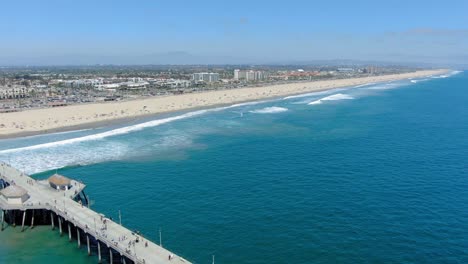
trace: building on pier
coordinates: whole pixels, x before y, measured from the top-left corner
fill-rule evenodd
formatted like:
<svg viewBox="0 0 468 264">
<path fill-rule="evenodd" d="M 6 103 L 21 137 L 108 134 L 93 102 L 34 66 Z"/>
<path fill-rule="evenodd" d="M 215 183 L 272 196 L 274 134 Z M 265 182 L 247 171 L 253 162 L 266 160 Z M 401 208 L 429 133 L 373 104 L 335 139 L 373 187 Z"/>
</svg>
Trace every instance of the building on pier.
<svg viewBox="0 0 468 264">
<path fill-rule="evenodd" d="M 68 234 L 69 241 L 76 239 L 78 248 L 86 246 L 88 255 L 96 254 L 99 262 L 131 264 L 190 264 L 190 262 L 146 238 L 142 235 L 134 232 L 116 222 L 89 208 L 89 200 L 84 192 L 86 185 L 82 183 L 57 174 L 53 175 L 46 180 L 37 180 L 6 164 L 0 162 L 0 187 L 5 189 L 0 190 L 0 231 L 19 225 L 22 232 L 32 228 L 37 225 L 50 225 L 53 230 L 58 229 L 61 235 Z M 8 190 L 12 185 L 23 189 L 15 188 Z M 14 199 L 15 204 L 10 203 L 9 198 Z"/>
<path fill-rule="evenodd" d="M 6 200 L 8 204 L 16 205 L 20 205 L 24 203 L 25 201 L 29 199 L 29 195 L 27 191 L 23 188 L 19 186 L 15 185 L 11 185 L 1 190 L 0 193 Z"/>
<path fill-rule="evenodd" d="M 68 178 L 62 175 L 56 173 L 48 178 L 48 181 L 51 187 L 58 190 L 69 190 L 71 186 L 71 180 Z"/>
</svg>

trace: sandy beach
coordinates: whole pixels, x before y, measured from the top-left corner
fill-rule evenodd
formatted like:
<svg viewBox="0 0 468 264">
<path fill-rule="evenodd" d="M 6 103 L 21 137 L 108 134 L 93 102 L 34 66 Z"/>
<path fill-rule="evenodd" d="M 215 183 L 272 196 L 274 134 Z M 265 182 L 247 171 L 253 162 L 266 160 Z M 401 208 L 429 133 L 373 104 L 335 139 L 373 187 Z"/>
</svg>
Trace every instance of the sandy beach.
<svg viewBox="0 0 468 264">
<path fill-rule="evenodd" d="M 306 82 L 256 87 L 214 91 L 138 99 L 129 101 L 111 102 L 76 105 L 54 108 L 35 109 L 18 112 L 0 114 L 0 137 L 14 137 L 68 130 L 90 127 L 156 114 L 198 108 L 206 108 L 217 105 L 225 105 L 304 93 L 365 84 L 428 76 L 444 73 L 448 70 L 424 70 L 410 73 L 347 79 Z"/>
</svg>

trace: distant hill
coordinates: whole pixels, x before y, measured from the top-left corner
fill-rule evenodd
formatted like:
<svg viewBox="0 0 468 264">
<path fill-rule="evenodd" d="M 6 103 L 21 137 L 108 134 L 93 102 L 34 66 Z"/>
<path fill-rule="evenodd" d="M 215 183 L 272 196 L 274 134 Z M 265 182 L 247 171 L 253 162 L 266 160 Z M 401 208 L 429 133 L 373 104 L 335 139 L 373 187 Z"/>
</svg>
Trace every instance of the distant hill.
<svg viewBox="0 0 468 264">
<path fill-rule="evenodd" d="M 468 69 L 468 63 L 456 63 L 460 61 L 468 61 L 468 56 L 459 56 L 455 58 L 439 58 L 437 63 L 433 62 L 424 62 L 433 60 L 430 58 L 420 58 L 419 60 L 411 61 L 407 59 L 395 60 L 367 60 L 345 59 L 320 59 L 316 60 L 312 59 L 305 60 L 283 59 L 271 59 L 249 58 L 229 56 L 201 55 L 196 55 L 183 51 L 172 51 L 174 52 L 156 53 L 141 55 L 100 55 L 78 54 L 69 54 L 57 56 L 48 56 L 0 57 L 0 66 L 47 66 L 56 65 L 60 66 L 67 65 L 95 65 L 99 64 L 114 65 L 204 65 L 208 64 L 217 65 L 300 65 L 323 66 L 363 66 L 367 65 L 384 66 L 390 66 L 395 65 L 413 67 L 437 68 L 444 67 L 464 69 Z"/>
</svg>

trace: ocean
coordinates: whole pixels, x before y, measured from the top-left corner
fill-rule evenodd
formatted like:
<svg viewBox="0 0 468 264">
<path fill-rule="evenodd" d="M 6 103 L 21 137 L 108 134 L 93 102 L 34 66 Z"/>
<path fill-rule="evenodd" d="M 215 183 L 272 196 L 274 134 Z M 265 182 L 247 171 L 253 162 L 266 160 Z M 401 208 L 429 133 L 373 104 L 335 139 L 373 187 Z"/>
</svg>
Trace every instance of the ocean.
<svg viewBox="0 0 468 264">
<path fill-rule="evenodd" d="M 161 228 L 163 246 L 195 263 L 211 263 L 213 254 L 218 263 L 468 263 L 468 72 L 453 72 L 449 74 L 394 82 L 372 84 L 204 110 L 167 114 L 115 126 L 0 141 L 0 160 L 7 162 L 39 179 L 45 178 L 56 172 L 85 182 L 94 209 L 116 219 L 121 210 L 123 224 L 158 243 Z M 46 226 L 24 231 L 11 227 L 0 233 L 0 263 L 97 263 L 96 256 L 88 257 L 85 251 Z"/>
</svg>

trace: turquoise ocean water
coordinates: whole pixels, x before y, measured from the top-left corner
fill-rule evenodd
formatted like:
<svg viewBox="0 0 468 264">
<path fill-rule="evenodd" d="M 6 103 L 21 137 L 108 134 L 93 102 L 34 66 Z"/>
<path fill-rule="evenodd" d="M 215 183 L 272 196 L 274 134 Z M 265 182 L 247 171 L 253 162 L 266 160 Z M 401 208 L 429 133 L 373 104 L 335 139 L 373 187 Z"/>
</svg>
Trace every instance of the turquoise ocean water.
<svg viewBox="0 0 468 264">
<path fill-rule="evenodd" d="M 216 254 L 216 263 L 468 263 L 468 72 L 453 72 L 447 75 L 354 87 L 306 95 L 144 119 L 120 126 L 0 141 L 0 159 L 40 178 L 46 178 L 58 168 L 60 173 L 85 182 L 95 209 L 117 220 L 118 210 L 122 211 L 123 224 L 140 232 L 155 241 L 159 240 L 158 229 L 162 228 L 163 246 L 196 263 L 211 263 L 211 256 Z M 9 228 L 0 234 L 0 263 L 96 263 L 96 257 L 87 257 L 85 252 L 48 227 L 41 227 L 21 233 L 19 229 Z"/>
</svg>

